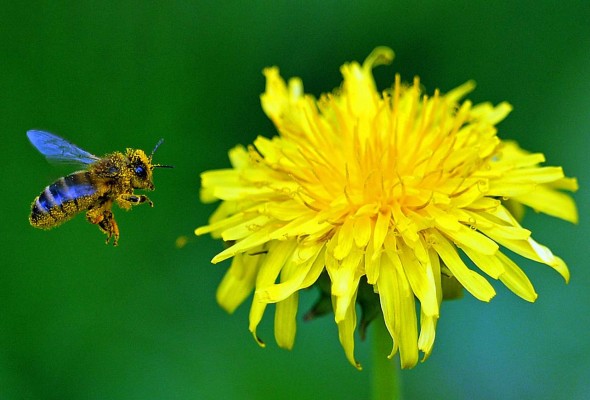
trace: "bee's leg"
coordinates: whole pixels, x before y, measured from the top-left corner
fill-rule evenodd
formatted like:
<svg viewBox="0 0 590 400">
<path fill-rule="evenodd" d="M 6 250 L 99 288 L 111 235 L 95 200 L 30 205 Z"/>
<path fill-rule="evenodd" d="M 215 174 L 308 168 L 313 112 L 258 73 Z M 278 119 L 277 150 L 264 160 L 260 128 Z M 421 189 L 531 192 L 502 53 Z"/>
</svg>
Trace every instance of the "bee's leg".
<svg viewBox="0 0 590 400">
<path fill-rule="evenodd" d="M 97 208 L 88 211 L 86 215 L 88 221 L 94 224 L 98 225 L 99 229 L 104 232 L 107 236 L 106 244 L 108 244 L 112 236 L 113 238 L 113 245 L 116 246 L 118 245 L 119 233 L 119 229 L 113 214 L 109 209 Z"/>
<path fill-rule="evenodd" d="M 121 195 L 117 198 L 118 204 L 123 208 L 130 208 L 131 205 L 137 205 L 146 202 L 153 208 L 153 203 L 147 196 L 143 195 L 138 195 L 131 193 L 126 193 Z"/>
<path fill-rule="evenodd" d="M 109 210 L 105 210 L 103 214 L 103 218 L 98 224 L 101 229 L 107 234 L 107 238 L 106 243 L 108 244 L 112 235 L 113 238 L 113 246 L 117 246 L 119 237 L 119 230 L 118 225 L 115 220 L 113 213 Z"/>
</svg>

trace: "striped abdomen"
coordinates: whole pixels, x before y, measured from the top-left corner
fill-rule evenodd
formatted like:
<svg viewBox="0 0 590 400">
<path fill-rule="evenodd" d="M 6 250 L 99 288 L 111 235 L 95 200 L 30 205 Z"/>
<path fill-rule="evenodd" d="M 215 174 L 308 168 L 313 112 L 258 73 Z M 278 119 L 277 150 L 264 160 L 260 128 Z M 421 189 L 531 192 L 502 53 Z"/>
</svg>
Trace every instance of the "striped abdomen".
<svg viewBox="0 0 590 400">
<path fill-rule="evenodd" d="M 98 196 L 97 189 L 91 182 L 88 171 L 81 171 L 69 175 L 65 177 L 60 178 L 45 188 L 41 194 L 33 201 L 30 218 L 31 225 L 41 228 L 50 228 L 58 225 L 70 219 L 79 212 L 88 209 L 96 200 Z"/>
</svg>

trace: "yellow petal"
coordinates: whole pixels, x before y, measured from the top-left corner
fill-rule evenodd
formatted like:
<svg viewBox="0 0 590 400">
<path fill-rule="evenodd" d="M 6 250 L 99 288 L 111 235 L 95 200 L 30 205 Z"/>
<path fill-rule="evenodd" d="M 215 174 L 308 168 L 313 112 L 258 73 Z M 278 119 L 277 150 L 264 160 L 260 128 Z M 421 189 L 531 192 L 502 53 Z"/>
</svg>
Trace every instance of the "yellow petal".
<svg viewBox="0 0 590 400">
<path fill-rule="evenodd" d="M 322 268 L 318 268 L 317 257 L 323 248 L 323 245 L 316 245 L 314 249 L 316 254 L 302 261 L 295 256 L 288 262 L 283 267 L 281 271 L 281 283 L 277 284 L 272 284 L 266 287 L 258 286 L 256 293 L 259 299 L 264 302 L 269 303 L 281 302 L 303 287 L 304 280 L 309 277 L 314 283 L 317 279 L 323 268 L 323 259 L 319 262 Z M 296 248 L 296 253 L 299 253 L 300 248 Z"/>
<path fill-rule="evenodd" d="M 365 272 L 368 284 L 374 285 L 377 281 L 379 273 L 380 267 L 380 262 L 381 258 L 375 255 L 375 247 L 373 242 L 373 238 L 372 236 L 366 247 L 364 260 L 365 262 Z M 379 254 L 381 254 L 381 250 L 379 250 Z"/>
<path fill-rule="evenodd" d="M 256 287 L 266 287 L 273 283 L 277 278 L 282 267 L 291 256 L 297 244 L 295 240 L 289 240 L 291 241 L 275 242 L 271 243 L 268 251 L 273 257 L 266 256 L 260 266 L 256 279 Z M 261 320 L 268 303 L 263 302 L 255 292 L 249 315 L 249 329 L 259 344 L 263 344 L 259 339 L 256 333 L 256 329 Z"/>
<path fill-rule="evenodd" d="M 401 264 L 411 286 L 414 295 L 420 300 L 421 308 L 426 315 L 431 316 L 439 316 L 438 302 L 436 296 L 436 288 L 431 269 L 426 265 L 421 264 L 410 249 L 404 246 L 399 249 Z"/>
<path fill-rule="evenodd" d="M 288 98 L 289 98 L 286 84 L 279 74 L 279 69 L 275 67 L 263 69 L 263 73 L 266 78 L 266 88 L 265 92 L 261 97 L 262 108 L 268 117 L 273 120 L 280 118 L 284 110 L 287 106 Z"/>
<path fill-rule="evenodd" d="M 378 213 L 376 222 L 373 234 L 373 257 L 380 257 L 381 248 L 389 229 L 391 215 L 389 210 Z"/>
<path fill-rule="evenodd" d="M 493 255 L 489 255 L 481 253 L 473 249 L 469 248 L 462 248 L 463 252 L 469 257 L 474 264 L 492 278 L 497 279 L 505 272 L 504 264 L 499 260 L 497 256 L 499 252 L 497 252 Z"/>
<path fill-rule="evenodd" d="M 337 244 L 334 250 L 334 257 L 339 260 L 341 260 L 348 256 L 351 250 L 353 245 L 354 235 L 354 221 L 350 218 L 345 220 L 344 224 L 338 229 L 337 240 Z"/>
<path fill-rule="evenodd" d="M 395 343 L 389 358 L 393 356 L 399 347 L 400 359 L 402 368 L 411 368 L 418 362 L 417 327 L 417 320 L 413 293 L 404 275 L 402 262 L 395 252 L 386 252 L 382 258 L 381 263 L 381 268 L 377 285 L 386 326 Z"/>
<path fill-rule="evenodd" d="M 490 255 L 495 253 L 498 249 L 498 245 L 487 237 L 478 232 L 467 227 L 458 221 L 457 217 L 451 213 L 447 212 L 446 213 L 436 207 L 429 207 L 427 211 L 431 214 L 435 221 L 436 226 L 443 232 L 454 240 L 454 242 L 473 249 L 477 249 L 479 252 Z"/>
<path fill-rule="evenodd" d="M 435 238 L 433 246 L 436 251 L 457 280 L 476 298 L 483 301 L 488 301 L 495 296 L 495 291 L 491 285 L 482 276 L 467 268 L 451 243 L 439 233 L 433 230 L 428 233 Z"/>
<path fill-rule="evenodd" d="M 532 208 L 537 211 L 574 223 L 578 223 L 578 214 L 576 205 L 573 199 L 569 195 L 541 186 L 537 186 L 534 191 L 520 196 L 514 197 L 515 200 Z"/>
<path fill-rule="evenodd" d="M 354 304 L 351 304 L 352 299 L 356 292 L 361 275 L 359 266 L 362 259 L 362 253 L 358 250 L 348 255 L 345 259 L 340 262 L 334 263 L 328 263 L 326 267 L 332 282 L 331 291 L 332 295 L 336 300 L 334 308 L 335 321 L 338 322 L 345 318 L 348 308 L 353 307 L 354 309 Z"/>
<path fill-rule="evenodd" d="M 532 284 L 524 272 L 509 258 L 505 255 L 499 252 L 496 257 L 504 264 L 505 271 L 499 278 L 510 290 L 522 298 L 530 302 L 534 302 L 538 296 Z"/>
<path fill-rule="evenodd" d="M 355 217 L 354 221 L 353 234 L 355 243 L 357 247 L 362 248 L 366 246 L 371 236 L 372 231 L 372 227 L 371 220 L 368 216 Z"/>
<path fill-rule="evenodd" d="M 495 125 L 505 119 L 508 114 L 512 111 L 512 107 L 508 102 L 503 102 L 494 107 L 489 103 L 483 103 L 473 107 L 472 111 L 472 115 L 476 118 L 484 121 L 492 125 Z"/>
<path fill-rule="evenodd" d="M 291 350 L 294 344 L 296 332 L 296 318 L 298 306 L 298 292 L 295 292 L 285 300 L 281 301 L 276 305 L 274 330 L 276 343 L 277 343 L 279 347 Z"/>
<path fill-rule="evenodd" d="M 420 329 L 420 333 L 418 341 L 418 348 L 425 353 L 422 362 L 426 360 L 430 355 L 432 351 L 436 335 L 436 328 L 438 317 L 436 316 L 428 316 L 421 311 Z"/>
<path fill-rule="evenodd" d="M 257 255 L 253 256 L 242 254 L 236 256 L 233 260 L 230 268 L 225 275 L 217 289 L 216 296 L 218 302 L 227 312 L 233 313 L 238 306 L 251 294 L 254 287 L 256 277 L 259 267 L 259 263 L 261 256 Z"/>
<path fill-rule="evenodd" d="M 216 255 L 212 260 L 212 263 L 218 263 L 224 260 L 232 257 L 240 253 L 244 252 L 268 242 L 269 242 L 270 238 L 270 232 L 272 232 L 272 226 L 267 226 L 255 232 L 250 235 L 239 241 L 235 244 Z"/>
<path fill-rule="evenodd" d="M 343 318 L 339 321 L 337 321 L 339 340 L 345 352 L 345 354 L 349 362 L 359 370 L 362 370 L 361 364 L 356 361 L 354 354 L 355 343 L 354 342 L 354 334 L 357 322 L 356 311 L 354 305 L 356 298 L 357 292 L 355 291 L 352 298 L 351 298 L 353 306 L 347 308 Z M 335 302 L 338 300 L 333 297 L 333 307 L 336 308 Z"/>
<path fill-rule="evenodd" d="M 506 239 L 501 236 L 496 236 L 490 231 L 489 236 L 494 240 L 510 250 L 525 257 L 538 262 L 546 264 L 554 269 L 568 282 L 570 275 L 567 267 L 563 260 L 553 254 L 549 248 L 538 243 L 531 238 L 524 240 L 514 240 Z"/>
<path fill-rule="evenodd" d="M 247 237 L 258 231 L 270 221 L 269 217 L 264 215 L 260 215 L 254 218 L 243 220 L 241 223 L 229 228 L 225 229 L 222 234 L 223 240 L 227 242 L 237 241 Z"/>
</svg>

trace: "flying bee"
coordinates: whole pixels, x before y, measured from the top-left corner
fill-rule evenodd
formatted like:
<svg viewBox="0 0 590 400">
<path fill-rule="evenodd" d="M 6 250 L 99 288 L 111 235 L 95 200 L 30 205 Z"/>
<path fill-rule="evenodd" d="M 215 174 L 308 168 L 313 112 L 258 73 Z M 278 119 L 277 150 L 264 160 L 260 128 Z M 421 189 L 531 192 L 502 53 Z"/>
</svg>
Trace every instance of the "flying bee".
<svg viewBox="0 0 590 400">
<path fill-rule="evenodd" d="M 158 142 L 148 158 L 143 150 L 127 148 L 125 153 L 115 152 L 108 154 L 101 158 L 85 151 L 64 139 L 48 132 L 31 130 L 27 134 L 31 143 L 51 162 L 73 163 L 87 166 L 85 170 L 78 171 L 58 179 L 45 188 L 32 204 L 29 220 L 32 226 L 43 229 L 50 229 L 71 219 L 80 212 L 86 211 L 86 217 L 89 222 L 98 226 L 107 236 L 106 244 L 113 238 L 113 245 L 117 247 L 119 236 L 119 229 L 111 209 L 115 201 L 122 209 L 129 210 L 131 206 L 147 203 L 153 208 L 153 203 L 147 196 L 134 193 L 134 189 L 154 190 L 153 175 L 153 168 L 173 168 L 167 165 L 152 164 L 152 158 L 163 139 Z"/>
</svg>

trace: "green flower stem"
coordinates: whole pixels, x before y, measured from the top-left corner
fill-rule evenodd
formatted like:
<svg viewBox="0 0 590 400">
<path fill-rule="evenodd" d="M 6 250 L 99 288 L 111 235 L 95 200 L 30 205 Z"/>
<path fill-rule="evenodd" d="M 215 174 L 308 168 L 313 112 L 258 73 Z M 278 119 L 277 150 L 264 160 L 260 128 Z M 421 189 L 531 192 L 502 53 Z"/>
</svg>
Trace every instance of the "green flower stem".
<svg viewBox="0 0 590 400">
<path fill-rule="evenodd" d="M 381 317 L 373 320 L 372 355 L 372 400 L 397 400 L 401 399 L 401 382 L 399 362 L 387 358 L 392 348 L 392 340 Z"/>
</svg>

